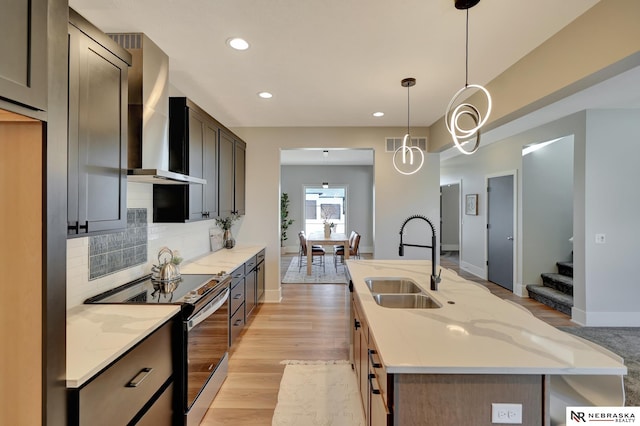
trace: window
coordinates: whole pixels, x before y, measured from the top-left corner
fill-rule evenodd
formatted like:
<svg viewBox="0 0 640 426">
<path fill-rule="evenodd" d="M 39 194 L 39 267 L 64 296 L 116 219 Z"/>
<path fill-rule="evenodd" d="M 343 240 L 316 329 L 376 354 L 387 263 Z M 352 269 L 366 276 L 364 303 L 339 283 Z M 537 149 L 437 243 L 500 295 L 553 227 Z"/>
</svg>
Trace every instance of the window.
<svg viewBox="0 0 640 426">
<path fill-rule="evenodd" d="M 315 232 L 323 232 L 325 221 L 331 223 L 335 224 L 333 232 L 342 233 L 346 232 L 346 186 L 331 186 L 327 189 L 320 186 L 304 186 L 305 204 L 305 232 L 308 234 Z"/>
</svg>

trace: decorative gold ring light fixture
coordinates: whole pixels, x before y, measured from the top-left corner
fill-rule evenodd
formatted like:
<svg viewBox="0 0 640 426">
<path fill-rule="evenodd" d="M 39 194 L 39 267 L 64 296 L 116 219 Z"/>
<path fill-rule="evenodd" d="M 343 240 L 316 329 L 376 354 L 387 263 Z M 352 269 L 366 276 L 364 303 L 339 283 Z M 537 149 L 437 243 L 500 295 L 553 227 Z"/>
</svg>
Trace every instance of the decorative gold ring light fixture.
<svg viewBox="0 0 640 426">
<path fill-rule="evenodd" d="M 469 38 L 468 34 L 469 18 L 469 9 L 477 4 L 481 0 L 455 0 L 455 9 L 466 10 L 466 34 L 465 67 L 465 84 L 453 97 L 449 103 L 445 112 L 445 121 L 447 129 L 451 135 L 458 150 L 462 153 L 468 155 L 475 153 L 480 146 L 481 128 L 486 122 L 491 112 L 492 106 L 492 100 L 490 94 L 487 89 L 480 85 L 474 84 L 468 84 L 468 66 Z M 464 102 L 458 103 L 459 98 L 466 98 L 470 95 L 469 90 L 483 93 L 486 99 L 487 108 L 486 112 L 483 116 L 479 109 L 471 103 Z M 463 125 L 462 119 L 466 117 L 472 119 L 474 126 Z M 475 139 L 475 143 L 472 149 L 466 150 L 463 145 Z"/>
<path fill-rule="evenodd" d="M 397 172 L 406 175 L 410 175 L 415 173 L 420 170 L 424 163 L 424 154 L 417 146 L 411 146 L 410 125 L 409 126 L 410 114 L 409 88 L 416 84 L 416 78 L 406 78 L 400 81 L 402 86 L 407 88 L 407 132 L 404 137 L 402 146 L 396 149 L 393 156 L 393 164 Z M 414 167 L 414 150 L 420 155 L 420 160 L 418 165 Z M 401 152 L 402 163 L 403 167 L 399 167 L 397 162 L 399 152 Z M 409 164 L 407 167 L 407 154 L 409 158 Z M 408 168 L 408 171 L 404 170 Z"/>
</svg>

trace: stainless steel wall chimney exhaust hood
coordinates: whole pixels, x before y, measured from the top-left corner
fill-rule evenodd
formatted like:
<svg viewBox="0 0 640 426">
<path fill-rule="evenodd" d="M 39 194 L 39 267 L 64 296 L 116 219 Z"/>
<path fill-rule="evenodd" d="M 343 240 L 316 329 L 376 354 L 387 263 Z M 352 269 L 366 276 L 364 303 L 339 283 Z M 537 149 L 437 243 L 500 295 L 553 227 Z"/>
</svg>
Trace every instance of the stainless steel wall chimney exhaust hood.
<svg viewBox="0 0 640 426">
<path fill-rule="evenodd" d="M 192 183 L 206 184 L 206 180 L 171 171 L 169 167 L 169 142 L 168 138 L 169 110 L 169 97 L 168 82 L 169 58 L 155 43 L 142 33 L 107 34 L 132 55 L 132 65 L 129 69 L 128 132 L 128 181 L 158 184 L 178 184 L 183 185 Z"/>
</svg>

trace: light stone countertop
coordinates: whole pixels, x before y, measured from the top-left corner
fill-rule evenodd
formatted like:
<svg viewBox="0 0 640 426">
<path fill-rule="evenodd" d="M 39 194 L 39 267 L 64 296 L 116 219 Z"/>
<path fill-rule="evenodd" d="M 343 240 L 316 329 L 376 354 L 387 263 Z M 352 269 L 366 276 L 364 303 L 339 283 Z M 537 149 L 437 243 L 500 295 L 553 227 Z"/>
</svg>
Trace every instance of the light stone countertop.
<svg viewBox="0 0 640 426">
<path fill-rule="evenodd" d="M 237 245 L 231 249 L 221 249 L 215 252 L 208 253 L 184 264 L 179 267 L 182 274 L 216 274 L 222 271 L 230 273 L 266 247 L 255 245 Z"/>
<path fill-rule="evenodd" d="M 78 388 L 111 363 L 149 335 L 180 311 L 180 307 L 176 305 L 151 305 L 147 306 L 116 304 L 105 304 L 103 305 L 80 305 L 67 311 L 67 336 L 66 383 L 68 388 Z"/>
<path fill-rule="evenodd" d="M 99 304 L 97 305 L 80 305 L 67 311 L 67 388 L 76 388 L 81 386 L 96 374 L 134 346 L 180 311 L 179 305 L 149 305 Z M 232 249 L 222 249 L 212 253 L 208 253 L 182 265 L 180 269 L 182 274 L 214 274 L 224 271 L 230 273 L 264 248 L 264 246 L 250 245 L 238 245 Z"/>
<path fill-rule="evenodd" d="M 381 360 L 389 373 L 442 374 L 562 374 L 579 375 L 626 374 L 627 370 L 624 364 L 590 344 L 543 322 L 520 307 L 503 300 L 487 291 L 485 287 L 466 280 L 453 271 L 443 268 L 438 291 L 429 290 L 430 261 L 412 260 L 363 260 L 349 259 L 346 263 L 371 334 L 376 342 Z M 369 277 L 404 277 L 412 279 L 429 295 L 442 306 L 436 309 L 402 309 L 381 307 L 376 303 L 364 280 Z"/>
</svg>

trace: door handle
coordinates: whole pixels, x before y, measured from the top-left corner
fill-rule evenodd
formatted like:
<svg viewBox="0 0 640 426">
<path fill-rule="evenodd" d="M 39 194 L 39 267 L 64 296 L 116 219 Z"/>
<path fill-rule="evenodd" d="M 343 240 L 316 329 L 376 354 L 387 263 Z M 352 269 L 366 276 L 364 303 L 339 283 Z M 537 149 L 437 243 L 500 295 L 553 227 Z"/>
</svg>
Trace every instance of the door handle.
<svg viewBox="0 0 640 426">
<path fill-rule="evenodd" d="M 513 236 L 509 236 L 508 235 L 507 240 L 512 241 L 514 240 Z"/>
</svg>

